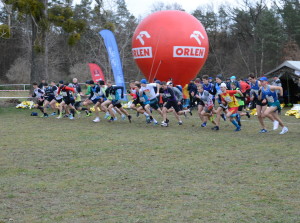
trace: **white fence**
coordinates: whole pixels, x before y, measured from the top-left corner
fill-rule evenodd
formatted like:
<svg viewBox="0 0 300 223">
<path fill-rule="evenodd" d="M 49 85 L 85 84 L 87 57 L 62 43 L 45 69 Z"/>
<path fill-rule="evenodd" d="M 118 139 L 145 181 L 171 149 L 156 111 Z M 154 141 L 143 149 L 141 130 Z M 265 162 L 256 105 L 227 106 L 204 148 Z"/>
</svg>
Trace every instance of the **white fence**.
<svg viewBox="0 0 300 223">
<path fill-rule="evenodd" d="M 29 89 L 30 84 L 0 84 L 0 91 L 26 91 L 26 85 L 28 90 L 28 87 Z M 4 88 L 8 88 L 9 89 L 4 89 Z"/>
</svg>

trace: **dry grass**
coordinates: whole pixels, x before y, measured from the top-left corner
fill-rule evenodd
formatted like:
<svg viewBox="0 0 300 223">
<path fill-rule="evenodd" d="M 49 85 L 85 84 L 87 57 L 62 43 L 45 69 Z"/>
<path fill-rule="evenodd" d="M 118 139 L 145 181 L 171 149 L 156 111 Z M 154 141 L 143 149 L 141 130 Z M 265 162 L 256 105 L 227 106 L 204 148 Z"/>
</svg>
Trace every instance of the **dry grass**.
<svg viewBox="0 0 300 223">
<path fill-rule="evenodd" d="M 300 121 L 292 117 L 282 116 L 289 125 L 290 132 L 282 136 L 275 132 L 262 135 L 258 133 L 259 127 L 255 118 L 244 122 L 242 132 L 233 132 L 233 126 L 227 122 L 222 122 L 220 132 L 214 133 L 208 128 L 201 128 L 198 120 L 195 115 L 185 120 L 183 126 L 178 126 L 173 118 L 169 128 L 146 125 L 143 117 L 134 118 L 132 125 L 126 121 L 91 123 L 92 117 L 73 120 L 58 120 L 52 117 L 47 119 L 30 116 L 31 111 L 8 108 L 0 108 L 0 200 L 0 222 L 24 222 L 28 223 L 43 222 L 87 222 L 219 222 L 300 222 L 300 168 L 299 164 L 300 156 L 299 145 Z"/>
</svg>

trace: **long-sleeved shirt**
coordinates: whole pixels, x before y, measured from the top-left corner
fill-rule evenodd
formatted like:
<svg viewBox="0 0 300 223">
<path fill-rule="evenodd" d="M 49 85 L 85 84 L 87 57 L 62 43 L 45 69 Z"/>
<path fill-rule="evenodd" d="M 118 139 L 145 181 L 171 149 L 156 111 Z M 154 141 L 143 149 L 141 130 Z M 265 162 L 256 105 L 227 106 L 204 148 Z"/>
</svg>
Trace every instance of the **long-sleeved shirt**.
<svg viewBox="0 0 300 223">
<path fill-rule="evenodd" d="M 71 87 L 66 86 L 62 85 L 64 86 L 59 87 L 57 94 L 63 93 L 62 94 L 62 95 L 65 99 L 67 96 L 68 98 L 73 97 L 72 95 L 73 92 L 74 94 L 75 93 L 75 89 Z M 71 94 L 70 92 L 71 92 L 72 92 Z"/>
<path fill-rule="evenodd" d="M 183 93 L 176 87 L 174 87 L 172 88 L 178 101 L 181 102 L 183 98 Z"/>
<path fill-rule="evenodd" d="M 167 101 L 171 101 L 176 102 L 177 100 L 176 96 L 175 95 L 174 91 L 171 87 L 167 87 L 167 89 L 164 89 L 163 92 L 164 97 Z"/>
<path fill-rule="evenodd" d="M 122 97 L 123 99 L 124 88 L 121 86 L 112 86 L 108 87 L 105 91 L 106 98 L 108 98 L 110 100 L 120 100 Z M 120 89 L 121 89 L 121 98 L 120 97 L 120 96 L 117 90 Z"/>
</svg>

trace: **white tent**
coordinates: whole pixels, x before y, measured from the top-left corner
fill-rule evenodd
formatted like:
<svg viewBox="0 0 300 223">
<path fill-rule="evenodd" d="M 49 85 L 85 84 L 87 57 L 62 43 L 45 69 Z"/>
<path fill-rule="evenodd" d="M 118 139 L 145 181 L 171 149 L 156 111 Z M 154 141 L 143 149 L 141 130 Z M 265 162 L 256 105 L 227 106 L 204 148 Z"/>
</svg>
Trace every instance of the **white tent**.
<svg viewBox="0 0 300 223">
<path fill-rule="evenodd" d="M 277 67 L 274 69 L 270 71 L 265 74 L 266 77 L 273 77 L 274 75 L 278 75 L 279 78 L 282 74 L 286 73 L 287 69 L 289 69 L 289 75 L 291 75 L 300 78 L 300 61 L 285 61 L 285 62 L 281 64 Z"/>
</svg>

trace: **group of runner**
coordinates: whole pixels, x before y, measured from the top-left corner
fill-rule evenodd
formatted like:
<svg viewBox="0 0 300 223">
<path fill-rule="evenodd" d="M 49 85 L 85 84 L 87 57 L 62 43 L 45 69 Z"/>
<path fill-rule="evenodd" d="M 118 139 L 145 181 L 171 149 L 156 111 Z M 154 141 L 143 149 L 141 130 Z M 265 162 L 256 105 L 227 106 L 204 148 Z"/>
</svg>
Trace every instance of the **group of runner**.
<svg viewBox="0 0 300 223">
<path fill-rule="evenodd" d="M 144 115 L 147 123 L 160 124 L 157 120 L 162 119 L 160 125 L 164 127 L 169 127 L 169 121 L 168 117 L 172 112 L 179 125 L 183 125 L 182 116 L 193 115 L 192 110 L 197 110 L 198 115 L 202 123 L 200 127 L 206 127 L 209 121 L 213 123 L 212 130 L 217 131 L 220 129 L 220 119 L 229 120 L 235 127 L 234 131 L 241 131 L 241 117 L 246 115 L 249 119 L 251 114 L 246 110 L 247 100 L 249 97 L 252 108 L 256 107 L 258 120 L 261 126 L 260 133 L 266 133 L 267 131 L 263 120 L 267 117 L 273 122 L 273 130 L 277 130 L 280 124 L 282 128 L 280 134 L 288 133 L 288 129 L 283 123 L 278 114 L 281 109 L 278 97 L 283 94 L 282 87 L 278 86 L 269 85 L 266 76 L 256 80 L 255 75 L 251 74 L 248 76 L 249 86 L 244 87 L 236 81 L 234 79 L 230 84 L 223 82 L 222 77 L 217 76 L 214 84 L 207 75 L 202 76 L 202 81 L 196 80 L 184 86 L 174 86 L 171 80 L 167 82 L 157 80 L 153 83 L 148 83 L 146 79 L 138 81 L 130 81 L 127 93 L 131 95 L 132 99 L 130 105 L 130 109 L 136 110 L 137 116 Z M 75 77 L 72 83 L 65 83 L 61 81 L 57 84 L 53 80 L 49 86 L 46 82 L 40 89 L 37 83 L 33 83 L 34 92 L 33 97 L 37 97 L 37 107 L 43 113 L 43 117 L 58 115 L 57 118 L 59 119 L 65 116 L 74 119 L 75 115 L 80 116 L 82 111 L 86 111 L 86 116 L 92 116 L 91 106 L 94 105 L 95 117 L 92 122 L 100 122 L 100 112 L 104 113 L 104 119 L 108 119 L 109 123 L 117 120 L 116 114 L 119 114 L 123 120 L 127 118 L 131 123 L 132 117 L 122 106 L 121 100 L 124 96 L 125 90 L 122 86 L 116 86 L 109 80 L 105 82 L 101 80 L 96 83 L 93 81 L 86 81 L 87 93 L 83 93 L 77 79 Z M 49 116 L 47 112 L 49 106 L 53 111 Z M 83 102 L 82 100 L 83 95 L 87 97 Z"/>
</svg>

